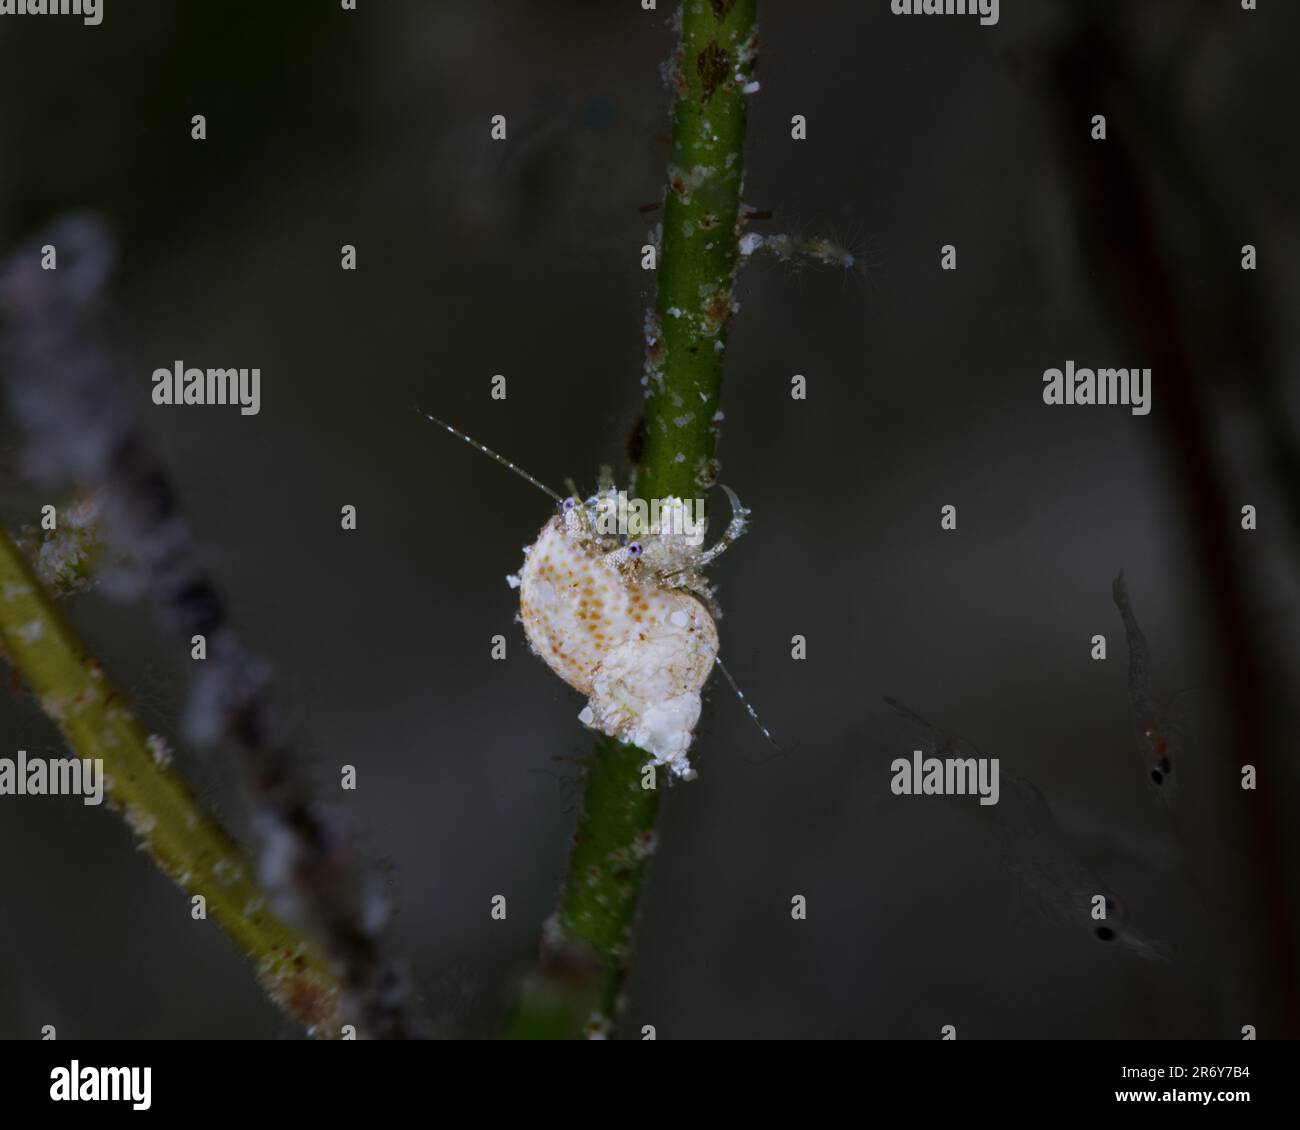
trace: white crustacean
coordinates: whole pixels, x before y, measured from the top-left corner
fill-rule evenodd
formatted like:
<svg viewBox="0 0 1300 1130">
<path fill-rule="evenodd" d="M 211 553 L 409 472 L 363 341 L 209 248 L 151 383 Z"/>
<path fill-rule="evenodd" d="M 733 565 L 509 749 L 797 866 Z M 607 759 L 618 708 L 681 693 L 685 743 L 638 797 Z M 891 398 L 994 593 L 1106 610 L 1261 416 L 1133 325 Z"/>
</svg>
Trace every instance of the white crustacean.
<svg viewBox="0 0 1300 1130">
<path fill-rule="evenodd" d="M 772 739 L 719 659 L 718 609 L 703 570 L 746 530 L 748 512 L 731 489 L 723 486 L 734 511 L 726 532 L 713 547 L 703 548 L 704 524 L 679 497 L 663 499 L 647 530 L 636 539 L 600 532 L 607 524 L 597 520 L 616 504 L 617 494 L 606 471 L 596 494 L 584 501 L 574 492 L 565 498 L 510 462 L 442 420 L 422 412 L 426 418 L 496 460 L 555 499 L 560 511 L 546 522 L 534 543 L 524 549 L 525 561 L 519 575 L 506 578 L 520 592 L 520 620 L 532 649 L 556 675 L 589 699 L 578 718 L 589 728 L 639 747 L 676 776 L 691 780 L 695 775 L 687 756 L 701 711 L 701 693 L 716 663 L 768 740 Z"/>
</svg>

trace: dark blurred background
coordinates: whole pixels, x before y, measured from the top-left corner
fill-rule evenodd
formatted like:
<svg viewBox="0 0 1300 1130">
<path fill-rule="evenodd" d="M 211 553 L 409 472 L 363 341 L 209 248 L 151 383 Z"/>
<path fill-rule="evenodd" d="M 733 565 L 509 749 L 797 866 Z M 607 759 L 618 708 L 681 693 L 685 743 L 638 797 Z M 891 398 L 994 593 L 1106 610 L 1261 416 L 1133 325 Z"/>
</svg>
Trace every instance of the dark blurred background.
<svg viewBox="0 0 1300 1130">
<path fill-rule="evenodd" d="M 1296 425 L 1294 300 L 1300 158 L 1292 141 L 1300 6 L 1232 0 L 1003 4 L 1000 22 L 896 16 L 877 1 L 761 4 L 761 91 L 752 101 L 745 204 L 774 213 L 751 230 L 830 236 L 856 251 L 865 273 L 756 262 L 742 276 L 723 389 L 722 476 L 755 511 L 752 532 L 719 562 L 723 656 L 785 751 L 775 756 L 722 683 L 712 688 L 698 735 L 699 780 L 667 796 L 640 924 L 626 1019 L 672 1037 L 911 1037 L 1130 1037 L 1300 1036 L 1295 1000 L 1297 480 L 1288 475 Z M 653 291 L 638 262 L 666 165 L 668 12 L 606 2 L 374 3 L 107 1 L 102 27 L 49 18 L 0 19 L 0 249 L 73 207 L 105 214 L 121 242 L 112 321 L 122 372 L 245 636 L 269 660 L 319 780 L 397 903 L 391 943 L 409 961 L 430 1013 L 468 1037 L 497 1032 L 561 883 L 589 737 L 575 719 L 583 701 L 528 653 L 505 580 L 550 512 L 544 497 L 416 416 L 417 400 L 553 485 L 625 463 L 624 438 L 639 409 L 643 313 Z M 0 1037 L 237 1037 L 299 1036 L 261 994 L 240 952 L 137 852 L 121 819 L 63 798 L 0 801 Z M 941 801 L 890 796 L 888 763 L 921 743 L 880 701 L 890 693 L 1043 790 L 1073 855 L 1123 898 L 1133 924 L 1171 954 L 1151 963 L 1046 914 L 986 826 Z M 189 661 L 135 608 L 89 592 L 66 605 L 75 625 L 154 730 L 176 739 Z M 1149 640 L 1157 690 L 1194 718 L 1176 806 L 1154 798 L 1135 746 L 1122 627 L 1110 590 L 1121 566 Z M 149 374 L 175 362 L 262 368 L 262 413 L 154 407 Z M 1040 374 L 1065 363 L 1154 367 L 1152 413 L 1043 406 Z M 58 736 L 20 687 L 0 700 L 4 753 L 58 750 Z M 177 758 L 204 800 L 239 834 L 248 833 L 227 765 L 180 748 Z M 3 516 L 12 528 L 35 520 L 42 502 L 15 473 L 21 436 L 4 432 Z M 358 766 L 360 790 L 336 799 L 340 764 Z M 1236 787 L 1246 761 L 1261 767 L 1259 792 Z M 1096 112 L 1108 113 L 1110 141 L 1088 140 Z M 488 139 L 494 113 L 508 115 L 508 143 Z M 1239 270 L 1246 242 L 1259 246 L 1260 271 Z M 338 269 L 342 244 L 358 247 L 359 271 Z M 939 507 L 958 506 L 959 530 L 940 531 Z M 945 243 L 957 245 L 959 270 L 938 270 Z M 344 503 L 360 512 L 355 534 L 338 528 Z M 790 400 L 793 373 L 808 377 L 808 401 Z M 1259 530 L 1239 529 L 1245 503 L 1259 507 Z M 807 115 L 808 141 L 789 139 L 794 113 Z M 509 659 L 490 660 L 493 634 L 508 636 Z M 208 141 L 189 139 L 195 113 L 208 116 Z M 792 895 L 808 897 L 808 921 L 791 921 Z M 508 896 L 508 920 L 489 919 L 494 894 Z M 508 376 L 508 400 L 488 396 L 495 373 Z M 1089 659 L 1095 633 L 1108 637 L 1107 661 Z"/>
</svg>

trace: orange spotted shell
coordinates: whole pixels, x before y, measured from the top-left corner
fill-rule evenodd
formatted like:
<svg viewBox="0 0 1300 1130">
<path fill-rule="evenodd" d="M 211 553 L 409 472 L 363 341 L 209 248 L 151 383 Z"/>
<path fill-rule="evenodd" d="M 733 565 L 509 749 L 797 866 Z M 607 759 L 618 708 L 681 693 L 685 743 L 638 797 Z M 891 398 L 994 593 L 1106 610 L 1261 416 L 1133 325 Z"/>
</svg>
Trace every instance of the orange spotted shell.
<svg viewBox="0 0 1300 1130">
<path fill-rule="evenodd" d="M 690 773 L 686 755 L 700 710 L 700 694 L 718 654 L 718 637 L 712 615 L 688 592 L 625 578 L 594 544 L 566 530 L 557 516 L 544 526 L 535 544 L 529 548 L 520 578 L 520 617 L 531 647 L 563 681 L 590 697 L 588 707 L 580 716 L 588 726 L 637 745 L 680 774 Z"/>
</svg>

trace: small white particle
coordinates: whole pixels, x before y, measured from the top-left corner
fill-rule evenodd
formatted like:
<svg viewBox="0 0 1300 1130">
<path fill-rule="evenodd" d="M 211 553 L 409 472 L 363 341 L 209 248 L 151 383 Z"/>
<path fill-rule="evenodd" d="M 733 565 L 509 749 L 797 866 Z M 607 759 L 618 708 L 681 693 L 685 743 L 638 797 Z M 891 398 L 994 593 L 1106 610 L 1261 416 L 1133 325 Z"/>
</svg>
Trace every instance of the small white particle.
<svg viewBox="0 0 1300 1130">
<path fill-rule="evenodd" d="M 166 766 L 172 762 L 173 757 L 172 752 L 165 739 L 158 735 L 150 735 L 147 739 L 147 744 L 157 765 Z"/>
<path fill-rule="evenodd" d="M 127 805 L 125 816 L 128 824 L 137 835 L 146 838 L 155 830 L 157 821 L 153 814 L 138 808 L 133 805 Z"/>
<path fill-rule="evenodd" d="M 22 640 L 27 643 L 34 643 L 42 638 L 43 634 L 44 626 L 43 622 L 39 620 L 33 620 L 18 628 L 17 633 Z"/>
<path fill-rule="evenodd" d="M 222 886 L 227 886 L 242 877 L 242 869 L 231 860 L 219 860 L 212 868 L 212 874 Z"/>
</svg>

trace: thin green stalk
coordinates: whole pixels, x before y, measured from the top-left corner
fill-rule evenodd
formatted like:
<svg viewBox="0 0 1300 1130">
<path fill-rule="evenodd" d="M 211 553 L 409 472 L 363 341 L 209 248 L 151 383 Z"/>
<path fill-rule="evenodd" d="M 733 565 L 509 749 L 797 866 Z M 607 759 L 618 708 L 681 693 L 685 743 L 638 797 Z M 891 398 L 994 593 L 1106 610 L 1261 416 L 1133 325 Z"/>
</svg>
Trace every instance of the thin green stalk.
<svg viewBox="0 0 1300 1130">
<path fill-rule="evenodd" d="M 646 357 L 647 393 L 643 452 L 636 485 L 640 498 L 696 497 L 713 455 L 726 334 L 733 307 L 733 288 L 739 256 L 740 214 L 747 96 L 742 89 L 750 81 L 757 52 L 756 0 L 689 0 L 683 7 L 680 45 L 674 54 L 671 78 L 674 84 L 672 148 L 664 210 L 658 292 Z"/>
<path fill-rule="evenodd" d="M 681 11 L 680 41 L 673 59 L 673 135 L 658 265 L 658 293 L 647 335 L 644 441 L 634 494 L 645 499 L 701 496 L 710 477 L 727 329 L 733 307 L 733 288 L 739 256 L 740 216 L 747 93 L 756 54 L 756 0 L 687 0 Z M 659 791 L 642 787 L 642 775 L 651 755 L 610 738 L 598 741 L 587 774 L 583 809 L 576 832 L 565 888 L 555 917 L 548 923 L 538 971 L 529 979 L 509 1031 L 518 1038 L 567 1038 L 610 1034 L 617 1019 L 640 890 L 654 842 Z"/>
<path fill-rule="evenodd" d="M 340 990 L 335 974 L 306 939 L 267 909 L 263 894 L 254 882 L 251 864 L 237 845 L 195 799 L 157 738 L 151 739 L 41 587 L 25 558 L 5 533 L 0 530 L 0 637 L 7 657 L 21 673 L 44 713 L 56 724 L 73 752 L 80 758 L 103 760 L 106 801 L 123 815 L 133 833 L 160 869 L 190 896 L 203 895 L 208 918 L 216 922 L 254 962 L 260 984 L 280 1008 L 317 1034 L 333 1034 Z M 190 921 L 192 908 L 178 904 L 175 912 Z"/>
</svg>

